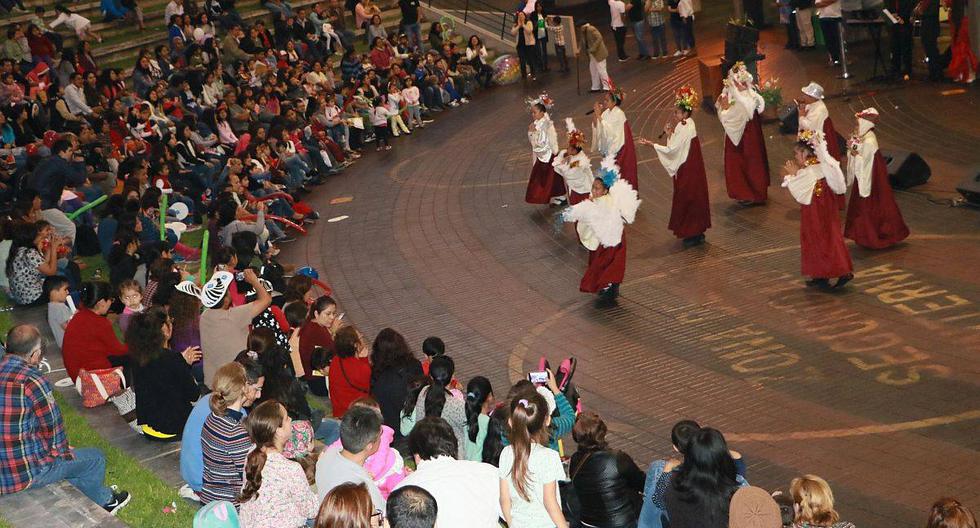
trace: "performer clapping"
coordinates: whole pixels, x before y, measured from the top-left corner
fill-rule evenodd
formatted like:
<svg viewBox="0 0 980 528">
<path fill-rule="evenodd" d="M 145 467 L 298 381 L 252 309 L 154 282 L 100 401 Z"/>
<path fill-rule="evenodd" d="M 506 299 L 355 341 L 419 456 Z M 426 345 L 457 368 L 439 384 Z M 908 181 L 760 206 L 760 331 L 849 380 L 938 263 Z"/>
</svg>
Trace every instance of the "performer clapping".
<svg viewBox="0 0 980 528">
<path fill-rule="evenodd" d="M 696 127 L 691 115 L 697 104 L 698 94 L 689 86 L 685 86 L 677 91 L 673 115 L 664 128 L 664 133 L 667 137 L 666 145 L 656 144 L 649 140 L 641 138 L 638 142 L 655 148 L 659 159 L 667 173 L 674 179 L 674 188 L 670 219 L 668 227 L 677 237 L 682 239 L 685 246 L 699 245 L 705 241 L 705 232 L 711 225 L 707 182 L 700 142 L 697 136 Z"/>
<path fill-rule="evenodd" d="M 563 178 L 568 191 L 568 200 L 570 205 L 574 205 L 589 198 L 594 178 L 589 157 L 584 151 L 585 139 L 584 134 L 576 128 L 571 118 L 566 118 L 566 124 L 568 132 L 567 141 L 567 148 L 560 151 L 553 162 L 555 172 Z"/>
<path fill-rule="evenodd" d="M 548 113 L 553 101 L 545 93 L 537 98 L 529 101 L 530 112 L 533 119 L 528 128 L 528 138 L 531 145 L 534 162 L 527 187 L 525 199 L 527 203 L 536 204 L 559 204 L 565 200 L 565 186 L 562 178 L 555 173 L 552 163 L 555 155 L 558 151 L 557 134 L 553 123 Z"/>
<path fill-rule="evenodd" d="M 634 189 L 638 190 L 637 160 L 632 132 L 626 116 L 621 107 L 624 97 L 623 91 L 613 85 L 610 80 L 610 90 L 602 95 L 600 100 L 595 103 L 593 109 L 593 124 L 592 129 L 593 149 L 601 154 L 603 158 L 615 157 L 622 178 L 626 180 Z"/>
<path fill-rule="evenodd" d="M 726 185 L 728 196 L 743 205 L 764 204 L 767 199 L 767 189 L 770 184 L 770 175 L 766 147 L 762 128 L 760 115 L 765 109 L 765 102 L 761 95 L 753 89 L 753 76 L 740 60 L 731 68 L 721 95 L 718 100 L 718 116 L 726 132 L 724 160 Z"/>
<path fill-rule="evenodd" d="M 794 149 L 795 158 L 786 162 L 783 168 L 784 179 L 782 186 L 788 188 L 794 198 L 801 206 L 800 234 L 802 274 L 809 279 L 806 284 L 827 289 L 841 287 L 853 278 L 853 265 L 841 229 L 836 196 L 846 193 L 846 183 L 838 162 L 829 153 L 822 133 L 804 129 Z M 832 287 L 829 280 L 834 278 L 838 279 Z"/>
<path fill-rule="evenodd" d="M 626 258 L 626 243 L 624 226 L 634 221 L 636 212 L 641 202 L 638 198 L 637 193 L 621 175 L 614 159 L 608 158 L 603 161 L 598 175 L 592 182 L 591 198 L 566 209 L 560 217 L 563 222 L 576 222 L 580 241 L 590 251 L 587 268 L 580 284 L 580 292 L 598 293 L 601 301 L 612 301 L 617 295 L 625 274 Z"/>
<path fill-rule="evenodd" d="M 798 132 L 806 130 L 822 132 L 825 139 L 828 151 L 838 162 L 842 161 L 843 153 L 841 148 L 842 138 L 835 129 L 824 100 L 824 90 L 821 85 L 812 82 L 801 89 L 803 95 L 797 103 L 799 115 Z"/>
<path fill-rule="evenodd" d="M 871 249 L 882 249 L 896 244 L 909 236 L 909 230 L 904 221 L 893 194 L 888 178 L 887 165 L 879 150 L 874 128 L 879 116 L 876 109 L 868 108 L 856 114 L 857 128 L 848 141 L 847 183 L 857 182 L 853 188 L 848 208 L 844 234 L 846 238 L 853 240 L 860 246 Z"/>
</svg>

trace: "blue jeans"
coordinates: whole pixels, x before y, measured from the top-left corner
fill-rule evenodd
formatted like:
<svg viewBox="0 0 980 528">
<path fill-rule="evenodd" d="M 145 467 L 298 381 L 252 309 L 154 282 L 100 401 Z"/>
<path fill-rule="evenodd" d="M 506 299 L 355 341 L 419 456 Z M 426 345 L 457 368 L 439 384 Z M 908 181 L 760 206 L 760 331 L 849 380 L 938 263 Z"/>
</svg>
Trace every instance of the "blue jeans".
<svg viewBox="0 0 980 528">
<path fill-rule="evenodd" d="M 675 45 L 678 51 L 682 51 L 687 48 L 686 28 L 684 23 L 678 16 L 677 18 L 671 17 L 670 21 L 671 31 Z"/>
<path fill-rule="evenodd" d="M 403 25 L 403 32 L 408 38 L 409 46 L 417 47 L 419 52 L 423 52 L 423 41 L 421 35 L 421 24 L 417 22 L 416 23 Z"/>
<path fill-rule="evenodd" d="M 668 55 L 668 49 L 666 37 L 666 30 L 665 25 L 650 26 L 652 36 L 653 48 L 652 56 Z"/>
<path fill-rule="evenodd" d="M 324 417 L 315 432 L 315 438 L 321 441 L 328 446 L 332 444 L 340 438 L 340 421 L 332 418 Z"/>
<path fill-rule="evenodd" d="M 91 448 L 80 448 L 73 451 L 73 460 L 58 459 L 40 471 L 33 479 L 30 487 L 38 488 L 58 482 L 62 480 L 66 480 L 96 504 L 103 506 L 112 499 L 112 490 L 104 485 L 106 462 L 105 457 L 99 449 Z"/>
<path fill-rule="evenodd" d="M 639 54 L 640 56 L 647 57 L 651 56 L 650 52 L 644 37 L 644 28 L 646 24 L 644 20 L 640 20 L 632 23 L 635 38 L 637 42 Z"/>
</svg>

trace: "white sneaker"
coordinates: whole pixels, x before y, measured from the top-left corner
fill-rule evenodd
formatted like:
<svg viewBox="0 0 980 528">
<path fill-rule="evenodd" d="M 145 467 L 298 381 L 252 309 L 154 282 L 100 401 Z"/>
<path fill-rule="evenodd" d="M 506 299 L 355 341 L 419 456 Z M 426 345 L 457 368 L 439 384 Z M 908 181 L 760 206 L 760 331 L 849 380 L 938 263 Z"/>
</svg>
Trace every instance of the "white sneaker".
<svg viewBox="0 0 980 528">
<path fill-rule="evenodd" d="M 672 56 L 674 57 L 678 57 L 684 54 L 681 50 L 677 50 Z"/>
<path fill-rule="evenodd" d="M 461 98 L 460 101 L 461 103 L 466 104 L 470 102 L 467 98 Z"/>
<path fill-rule="evenodd" d="M 184 484 L 178 491 L 178 495 L 182 498 L 200 502 L 200 498 L 199 497 L 188 484 Z"/>
</svg>

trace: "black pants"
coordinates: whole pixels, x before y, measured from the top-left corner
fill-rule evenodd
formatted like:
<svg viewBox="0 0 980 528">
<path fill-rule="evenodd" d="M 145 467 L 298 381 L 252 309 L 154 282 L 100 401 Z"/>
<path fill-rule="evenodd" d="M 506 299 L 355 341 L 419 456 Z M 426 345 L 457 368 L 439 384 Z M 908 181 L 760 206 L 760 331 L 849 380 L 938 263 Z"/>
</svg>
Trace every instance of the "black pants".
<svg viewBox="0 0 980 528">
<path fill-rule="evenodd" d="M 530 69 L 530 75 L 537 75 L 538 71 L 538 54 L 535 46 L 521 45 L 523 46 L 518 46 L 518 53 L 520 64 L 521 74 L 525 79 L 528 75 Z"/>
<path fill-rule="evenodd" d="M 386 125 L 380 126 L 375 124 L 374 129 L 376 146 L 380 149 L 382 145 L 386 146 L 390 146 L 390 136 L 389 127 Z"/>
<path fill-rule="evenodd" d="M 555 53 L 558 59 L 560 71 L 568 71 L 569 67 L 566 55 L 566 47 L 563 45 L 559 45 L 555 44 Z"/>
<path fill-rule="evenodd" d="M 550 70 L 549 66 L 549 62 L 547 50 L 548 39 L 539 39 L 536 41 L 536 45 L 539 63 L 542 67 L 542 71 L 546 72 Z"/>
<path fill-rule="evenodd" d="M 694 16 L 682 18 L 685 30 L 685 35 L 687 39 L 687 43 L 688 49 L 694 50 L 695 46 L 694 25 Z"/>
<path fill-rule="evenodd" d="M 840 62 L 841 58 L 841 36 L 840 25 L 843 19 L 839 18 L 819 18 L 821 29 L 823 34 L 826 47 L 832 61 L 836 64 Z"/>
<path fill-rule="evenodd" d="M 891 53 L 892 65 L 892 74 L 896 76 L 911 75 L 912 69 L 912 60 L 913 42 L 912 27 L 909 23 L 893 25 Z"/>
<path fill-rule="evenodd" d="M 613 32 L 614 34 L 617 51 L 617 55 L 620 60 L 624 60 L 628 58 L 628 56 L 625 51 L 626 27 L 625 26 L 617 28 L 613 28 Z"/>
<path fill-rule="evenodd" d="M 928 60 L 929 75 L 929 79 L 934 81 L 941 80 L 943 76 L 944 65 L 938 48 L 937 41 L 940 34 L 940 25 L 938 16 L 927 16 L 921 18 L 920 36 L 925 53 Z"/>
<path fill-rule="evenodd" d="M 790 49 L 799 49 L 800 47 L 799 29 L 796 22 L 795 12 L 789 16 L 789 22 L 786 26 L 787 32 L 787 44 Z"/>
</svg>

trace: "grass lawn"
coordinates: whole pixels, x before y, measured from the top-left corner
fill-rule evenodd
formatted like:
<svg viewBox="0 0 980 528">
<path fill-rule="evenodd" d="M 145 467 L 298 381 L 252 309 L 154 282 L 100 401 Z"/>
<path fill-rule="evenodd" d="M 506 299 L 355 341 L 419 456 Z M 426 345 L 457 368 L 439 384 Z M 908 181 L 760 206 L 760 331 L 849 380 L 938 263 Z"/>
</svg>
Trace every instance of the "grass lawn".
<svg viewBox="0 0 980 528">
<path fill-rule="evenodd" d="M 109 443 L 97 432 L 73 406 L 66 401 L 56 392 L 55 397 L 62 411 L 70 444 L 74 447 L 95 447 L 101 449 L 107 458 L 106 484 L 116 484 L 120 488 L 128 491 L 134 496 L 130 504 L 121 510 L 118 515 L 121 520 L 134 527 L 185 528 L 192 525 L 195 509 L 178 496 L 176 489 L 172 488 L 150 470 L 142 466 L 133 458 Z M 177 511 L 173 513 L 163 513 L 163 509 L 172 503 L 177 503 Z"/>
</svg>

